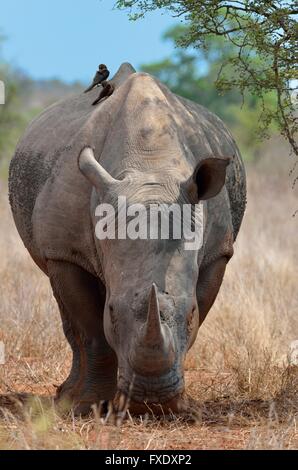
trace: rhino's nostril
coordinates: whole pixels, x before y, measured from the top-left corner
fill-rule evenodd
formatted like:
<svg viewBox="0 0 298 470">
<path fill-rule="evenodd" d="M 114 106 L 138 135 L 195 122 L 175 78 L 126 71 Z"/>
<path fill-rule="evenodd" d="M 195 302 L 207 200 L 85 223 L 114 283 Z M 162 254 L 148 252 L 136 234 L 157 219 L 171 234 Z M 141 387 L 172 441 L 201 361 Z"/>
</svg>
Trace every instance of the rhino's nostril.
<svg viewBox="0 0 298 470">
<path fill-rule="evenodd" d="M 160 311 L 160 315 L 161 321 L 166 321 L 166 319 L 163 311 Z"/>
</svg>

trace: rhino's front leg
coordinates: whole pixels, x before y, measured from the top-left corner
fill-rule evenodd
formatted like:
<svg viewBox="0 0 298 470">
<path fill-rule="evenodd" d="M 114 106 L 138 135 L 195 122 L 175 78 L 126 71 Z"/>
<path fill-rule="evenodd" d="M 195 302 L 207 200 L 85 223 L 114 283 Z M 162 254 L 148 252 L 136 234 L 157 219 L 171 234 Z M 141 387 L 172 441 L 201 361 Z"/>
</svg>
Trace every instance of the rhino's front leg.
<svg viewBox="0 0 298 470">
<path fill-rule="evenodd" d="M 64 383 L 58 388 L 57 398 L 62 401 L 70 401 L 76 414 L 87 414 L 93 403 L 98 403 L 103 400 L 112 400 L 116 392 L 117 380 L 117 357 L 106 341 L 103 328 L 103 314 L 105 299 L 105 288 L 99 280 L 78 266 L 70 263 L 59 261 L 48 261 L 48 270 L 53 292 L 58 304 L 62 319 L 64 332 L 70 344 L 73 354 L 73 362 L 70 374 Z"/>
</svg>

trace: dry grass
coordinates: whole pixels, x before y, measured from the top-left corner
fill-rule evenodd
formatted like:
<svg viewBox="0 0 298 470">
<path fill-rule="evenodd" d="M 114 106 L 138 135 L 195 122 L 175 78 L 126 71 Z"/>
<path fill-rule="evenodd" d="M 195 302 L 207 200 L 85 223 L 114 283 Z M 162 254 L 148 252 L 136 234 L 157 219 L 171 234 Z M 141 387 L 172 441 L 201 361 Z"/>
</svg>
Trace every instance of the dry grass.
<svg viewBox="0 0 298 470">
<path fill-rule="evenodd" d="M 0 448 L 27 449 L 149 449 L 298 448 L 298 367 L 288 367 L 287 355 L 290 342 L 298 338 L 298 246 L 297 227 L 298 217 L 291 216 L 298 207 L 297 189 L 292 191 L 289 177 L 258 166 L 249 172 L 249 203 L 244 223 L 235 248 L 235 255 L 228 267 L 223 286 L 215 304 L 199 333 L 197 341 L 189 355 L 186 366 L 187 391 L 201 405 L 201 416 L 196 424 L 188 424 L 177 419 L 165 422 L 149 418 L 144 421 L 129 418 L 119 427 L 103 424 L 96 415 L 86 419 L 78 419 L 71 416 L 62 419 L 55 411 L 50 398 L 55 392 L 55 388 L 65 377 L 70 364 L 70 353 L 62 332 L 57 308 L 52 296 L 47 278 L 34 265 L 19 239 L 12 222 L 3 183 L 0 192 L 1 229 L 0 234 L 0 338 L 6 345 L 6 364 L 0 367 Z M 36 397 L 23 404 L 22 396 L 15 393 L 25 393 Z"/>
</svg>

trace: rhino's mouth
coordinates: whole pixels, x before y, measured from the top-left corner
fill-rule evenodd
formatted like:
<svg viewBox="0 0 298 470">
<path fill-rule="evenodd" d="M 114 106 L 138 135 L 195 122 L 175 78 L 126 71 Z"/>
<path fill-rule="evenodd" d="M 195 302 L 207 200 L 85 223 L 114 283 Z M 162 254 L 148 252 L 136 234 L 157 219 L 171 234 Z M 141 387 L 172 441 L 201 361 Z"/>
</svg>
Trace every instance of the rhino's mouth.
<svg viewBox="0 0 298 470">
<path fill-rule="evenodd" d="M 128 407 L 130 413 L 134 415 L 143 415 L 148 414 L 154 416 L 160 416 L 172 414 L 179 414 L 182 412 L 183 408 L 182 404 L 183 400 L 183 394 L 179 394 L 174 397 L 166 402 L 162 403 L 156 402 L 148 402 L 146 401 L 142 402 L 138 402 L 131 400 Z M 117 396 L 114 402 L 117 408 Z"/>
<path fill-rule="evenodd" d="M 118 393 L 125 395 L 130 403 L 129 409 L 143 407 L 147 408 L 152 404 L 159 407 L 173 400 L 184 392 L 184 378 L 173 369 L 169 371 L 169 372 L 162 376 L 154 377 L 155 376 L 147 377 L 133 374 L 128 381 L 120 372 L 118 382 Z"/>
<path fill-rule="evenodd" d="M 181 392 L 164 402 L 159 402 L 145 401 L 141 402 L 130 399 L 122 392 L 118 391 L 113 401 L 113 409 L 116 416 L 120 417 L 121 421 L 126 417 L 127 409 L 130 414 L 135 416 L 146 415 L 150 417 L 159 417 L 170 418 L 178 415 L 180 419 L 185 419 L 188 421 L 195 421 L 199 418 L 200 412 L 199 407 L 197 402 L 183 392 Z"/>
</svg>

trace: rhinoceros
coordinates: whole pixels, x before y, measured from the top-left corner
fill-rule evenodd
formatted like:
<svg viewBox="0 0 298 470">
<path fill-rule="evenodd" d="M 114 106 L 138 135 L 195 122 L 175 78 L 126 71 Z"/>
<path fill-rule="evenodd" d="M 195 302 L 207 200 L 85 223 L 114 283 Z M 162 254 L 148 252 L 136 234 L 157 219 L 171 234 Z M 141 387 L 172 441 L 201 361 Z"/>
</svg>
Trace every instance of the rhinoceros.
<svg viewBox="0 0 298 470">
<path fill-rule="evenodd" d="M 69 376 L 57 390 L 57 400 L 69 399 L 77 415 L 87 413 L 93 404 L 105 401 L 116 403 L 128 396 L 130 411 L 140 413 L 150 410 L 181 412 L 185 395 L 184 364 L 186 354 L 194 342 L 199 328 L 213 304 L 220 288 L 228 261 L 233 256 L 233 245 L 240 227 L 246 205 L 246 183 L 244 166 L 235 141 L 221 120 L 202 106 L 174 94 L 160 81 L 146 73 L 137 73 L 130 64 L 124 63 L 112 79 L 115 90 L 112 96 L 92 107 L 97 91 L 70 97 L 51 106 L 32 122 L 18 144 L 10 166 L 9 183 L 10 202 L 17 229 L 33 260 L 48 277 L 61 314 L 63 330 L 72 350 L 73 360 Z M 98 239 L 95 234 L 96 210 L 99 204 L 109 203 L 114 207 L 120 195 L 132 203 L 149 204 L 201 204 L 204 217 L 201 227 L 202 243 L 196 250 L 185 250 L 184 239 L 121 239 Z"/>
</svg>

